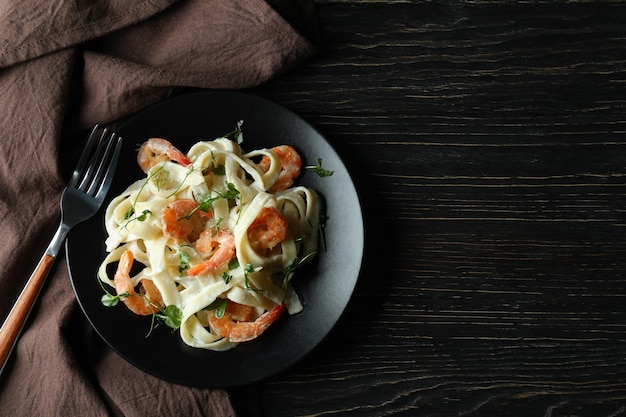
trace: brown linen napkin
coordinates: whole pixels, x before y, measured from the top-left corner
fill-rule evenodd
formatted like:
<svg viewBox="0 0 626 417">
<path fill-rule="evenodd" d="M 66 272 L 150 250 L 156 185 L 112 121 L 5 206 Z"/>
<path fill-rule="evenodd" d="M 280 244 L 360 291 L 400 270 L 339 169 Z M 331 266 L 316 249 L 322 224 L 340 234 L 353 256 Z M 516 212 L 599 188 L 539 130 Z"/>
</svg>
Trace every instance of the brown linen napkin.
<svg viewBox="0 0 626 417">
<path fill-rule="evenodd" d="M 281 73 L 312 54 L 314 47 L 263 0 L 103 0 L 81 1 L 59 0 L 8 0 L 0 8 L 0 191 L 0 225 L 4 243 L 0 248 L 0 316 L 3 320 L 44 249 L 58 220 L 60 195 L 89 126 L 115 121 L 171 95 L 179 87 L 220 88 L 234 89 L 255 86 Z M 134 368 L 106 347 L 86 322 L 73 296 L 64 259 L 61 253 L 28 324 L 0 380 L 0 415 L 23 416 L 46 415 L 137 415 L 232 416 L 237 414 L 226 391 L 194 389 L 164 382 Z"/>
</svg>

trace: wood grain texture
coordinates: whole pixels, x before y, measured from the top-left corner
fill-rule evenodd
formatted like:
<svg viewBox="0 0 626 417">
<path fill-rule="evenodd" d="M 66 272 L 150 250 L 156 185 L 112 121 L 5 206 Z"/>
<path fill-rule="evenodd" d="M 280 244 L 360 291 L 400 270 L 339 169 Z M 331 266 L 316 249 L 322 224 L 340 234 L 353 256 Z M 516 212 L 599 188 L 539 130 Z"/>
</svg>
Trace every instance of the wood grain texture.
<svg viewBox="0 0 626 417">
<path fill-rule="evenodd" d="M 13 349 L 18 339 L 42 288 L 46 280 L 48 274 L 56 258 L 46 252 L 40 259 L 35 270 L 33 272 L 26 283 L 24 288 L 20 294 L 5 320 L 0 328 L 0 373 L 5 367 L 9 359 Z"/>
<path fill-rule="evenodd" d="M 366 260 L 352 302 L 332 333 L 313 353 L 288 371 L 242 392 L 258 394 L 259 408 L 266 416 L 571 416 L 626 416 L 626 273 L 626 4 L 432 4 L 319 2 L 318 9 L 324 44 L 315 59 L 253 92 L 289 107 L 316 126 L 336 148 L 352 172 L 363 203 L 367 232 Z"/>
</svg>

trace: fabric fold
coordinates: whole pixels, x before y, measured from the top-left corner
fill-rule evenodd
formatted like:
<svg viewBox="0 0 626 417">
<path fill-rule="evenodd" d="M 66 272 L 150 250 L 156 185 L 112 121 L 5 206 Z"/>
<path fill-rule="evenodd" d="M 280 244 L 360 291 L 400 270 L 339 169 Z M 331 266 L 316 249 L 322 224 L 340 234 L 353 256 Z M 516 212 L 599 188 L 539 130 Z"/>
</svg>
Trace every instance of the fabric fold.
<svg viewBox="0 0 626 417">
<path fill-rule="evenodd" d="M 83 129 L 95 123 L 115 120 L 168 96 L 174 87 L 194 87 L 216 89 L 239 89 L 255 86 L 287 70 L 314 51 L 313 46 L 289 25 L 263 1 L 241 2 L 191 0 L 174 5 L 169 10 L 137 25 L 115 32 L 93 43 L 92 48 L 84 53 L 83 104 L 76 126 Z"/>
<path fill-rule="evenodd" d="M 165 9 L 178 0 L 147 0 L 130 2 L 123 0 L 101 1 L 75 0 L 71 1 L 63 0 L 28 0 L 26 1 L 5 1 L 0 8 L 0 68 L 6 67 L 73 46 L 79 45 L 87 41 L 104 35 L 141 21 Z"/>
</svg>

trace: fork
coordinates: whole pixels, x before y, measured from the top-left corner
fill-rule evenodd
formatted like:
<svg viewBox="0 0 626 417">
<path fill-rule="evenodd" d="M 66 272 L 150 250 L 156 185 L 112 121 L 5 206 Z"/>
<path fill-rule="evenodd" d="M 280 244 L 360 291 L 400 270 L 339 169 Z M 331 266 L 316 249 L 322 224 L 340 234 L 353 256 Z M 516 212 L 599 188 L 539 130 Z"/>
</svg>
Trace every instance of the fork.
<svg viewBox="0 0 626 417">
<path fill-rule="evenodd" d="M 97 124 L 92 130 L 73 174 L 62 194 L 61 203 L 61 221 L 47 248 L 24 287 L 0 329 L 0 375 L 4 369 L 12 350 L 15 346 L 26 321 L 52 266 L 69 231 L 75 226 L 93 216 L 99 209 L 109 189 L 121 147 L 122 139 L 115 132 L 108 133 L 106 128 L 99 133 L 100 129 Z"/>
</svg>

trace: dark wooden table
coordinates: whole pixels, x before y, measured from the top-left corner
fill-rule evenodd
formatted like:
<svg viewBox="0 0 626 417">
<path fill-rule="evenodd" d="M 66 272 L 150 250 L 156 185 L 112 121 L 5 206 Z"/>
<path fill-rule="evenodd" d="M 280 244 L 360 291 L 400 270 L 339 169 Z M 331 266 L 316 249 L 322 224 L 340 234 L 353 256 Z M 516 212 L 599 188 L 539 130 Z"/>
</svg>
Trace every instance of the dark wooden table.
<svg viewBox="0 0 626 417">
<path fill-rule="evenodd" d="M 290 108 L 318 128 L 346 161 L 361 195 L 367 233 L 366 259 L 352 301 L 331 334 L 310 355 L 285 372 L 259 384 L 232 391 L 251 404 L 250 414 L 269 416 L 626 416 L 626 23 L 626 4 L 570 3 L 509 4 L 495 1 L 452 2 L 318 1 L 322 48 L 312 60 L 253 92 Z"/>
</svg>

